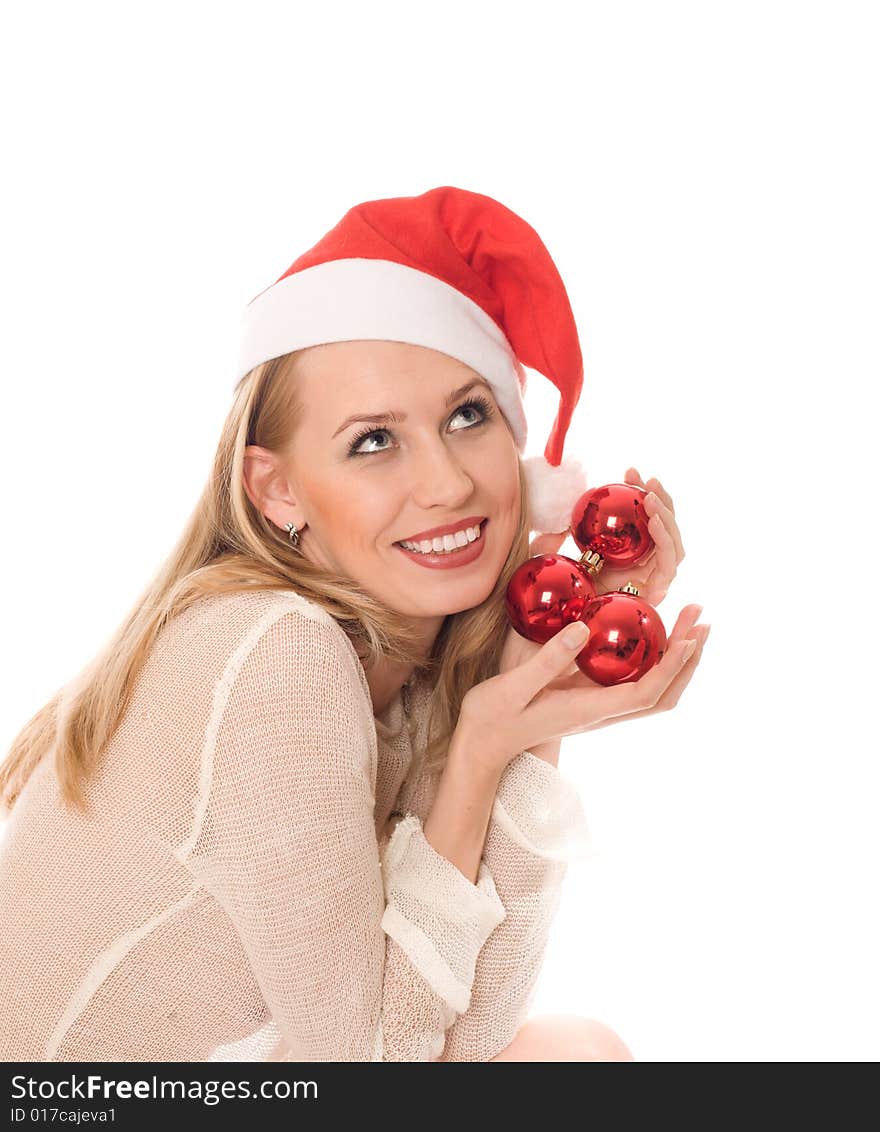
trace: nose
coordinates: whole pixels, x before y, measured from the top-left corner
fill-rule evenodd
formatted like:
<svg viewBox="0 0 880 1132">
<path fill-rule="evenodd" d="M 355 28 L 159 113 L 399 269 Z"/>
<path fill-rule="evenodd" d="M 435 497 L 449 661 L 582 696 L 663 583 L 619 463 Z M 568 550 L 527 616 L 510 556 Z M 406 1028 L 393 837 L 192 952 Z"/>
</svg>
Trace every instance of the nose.
<svg viewBox="0 0 880 1132">
<path fill-rule="evenodd" d="M 460 461 L 443 441 L 439 440 L 424 445 L 416 456 L 411 468 L 413 474 L 412 491 L 414 500 L 427 511 L 433 506 L 442 506 L 451 509 L 467 499 L 473 493 L 473 479 Z"/>
</svg>

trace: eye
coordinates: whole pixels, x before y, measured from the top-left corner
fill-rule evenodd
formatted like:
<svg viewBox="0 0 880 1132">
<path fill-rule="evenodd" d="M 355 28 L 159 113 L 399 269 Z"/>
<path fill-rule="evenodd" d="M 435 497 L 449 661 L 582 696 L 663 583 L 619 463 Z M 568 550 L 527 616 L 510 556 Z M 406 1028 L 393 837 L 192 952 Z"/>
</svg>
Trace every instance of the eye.
<svg viewBox="0 0 880 1132">
<path fill-rule="evenodd" d="M 458 406 L 452 415 L 452 419 L 466 411 L 473 411 L 479 413 L 479 419 L 466 426 L 466 430 L 476 428 L 488 422 L 495 411 L 486 397 L 476 396 Z M 385 448 L 360 451 L 361 444 L 370 438 L 382 435 L 392 435 L 390 430 L 384 428 L 372 429 L 367 428 L 354 437 L 348 449 L 348 456 L 363 456 L 389 450 Z"/>
</svg>

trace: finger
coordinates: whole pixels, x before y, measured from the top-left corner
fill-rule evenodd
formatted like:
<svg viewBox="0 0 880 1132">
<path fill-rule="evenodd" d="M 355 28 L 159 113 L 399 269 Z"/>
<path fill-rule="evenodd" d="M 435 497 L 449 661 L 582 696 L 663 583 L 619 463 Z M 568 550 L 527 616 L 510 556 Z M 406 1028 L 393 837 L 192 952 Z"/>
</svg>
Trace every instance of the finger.
<svg viewBox="0 0 880 1132">
<path fill-rule="evenodd" d="M 512 677 L 515 697 L 525 706 L 553 680 L 561 676 L 570 666 L 589 639 L 589 628 L 584 622 L 576 621 L 556 633 L 528 660 L 505 674 L 505 678 Z"/>
<path fill-rule="evenodd" d="M 627 469 L 624 478 L 624 483 L 633 484 L 642 488 L 646 487 L 638 471 L 634 466 Z"/>
<path fill-rule="evenodd" d="M 667 689 L 654 705 L 629 714 L 627 720 L 655 714 L 660 711 L 669 710 L 677 704 L 684 689 L 689 683 L 700 660 L 710 626 L 695 626 L 694 637 L 697 641 L 697 645 L 692 655 L 679 670 Z M 616 718 L 608 718 L 597 723 L 588 730 L 600 729 L 616 722 Z"/>
<path fill-rule="evenodd" d="M 670 579 L 661 575 L 654 565 L 640 587 L 640 594 L 647 603 L 656 608 L 666 598 L 670 584 Z"/>
<path fill-rule="evenodd" d="M 703 610 L 703 606 L 698 603 L 692 603 L 683 607 L 678 616 L 672 630 L 667 635 L 667 644 L 685 639 L 696 624 Z"/>
<path fill-rule="evenodd" d="M 709 625 L 696 625 L 691 631 L 690 636 L 697 642 L 695 650 L 668 686 L 656 704 L 654 710 L 669 710 L 676 705 L 684 689 L 690 681 L 701 658 L 710 627 Z"/>
<path fill-rule="evenodd" d="M 666 533 L 673 542 L 676 566 L 684 559 L 684 549 L 679 528 L 672 511 L 655 492 L 649 492 L 645 501 L 645 508 L 649 516 L 649 529 L 652 535 L 656 539 L 657 534 Z"/>
<path fill-rule="evenodd" d="M 634 714 L 631 718 L 656 713 L 660 711 L 670 710 L 676 706 L 685 688 L 692 678 L 701 657 L 710 626 L 706 625 L 695 625 L 687 638 L 696 642 L 694 650 L 677 671 L 672 679 L 655 704 Z"/>
<path fill-rule="evenodd" d="M 674 514 L 674 507 L 672 497 L 656 477 L 651 477 L 644 486 L 647 491 L 653 491 L 669 509 Z"/>
<path fill-rule="evenodd" d="M 569 734 L 585 730 L 578 723 L 578 717 L 583 711 L 586 702 L 594 712 L 597 700 L 583 700 L 584 691 L 594 697 L 597 691 L 601 696 L 602 713 L 595 717 L 596 723 L 647 710 L 653 707 L 690 658 L 685 647 L 693 643 L 692 630 L 702 611 L 700 604 L 691 604 L 682 609 L 668 638 L 663 657 L 639 680 L 606 687 L 590 681 L 588 687 L 575 691 L 569 718 L 558 718 L 560 733 Z"/>
<path fill-rule="evenodd" d="M 657 704 L 692 659 L 699 645 L 698 634 L 693 632 L 694 625 L 702 610 L 701 605 L 693 604 L 683 608 L 669 637 L 663 659 L 638 681 L 607 687 L 590 680 L 579 670 L 576 676 L 564 670 L 553 684 L 557 691 L 555 701 L 542 703 L 540 692 L 529 708 L 529 730 L 542 737 L 552 733 L 562 736 L 583 733 L 609 725 L 622 717 L 633 718 L 658 711 Z M 694 644 L 693 652 L 684 648 Z"/>
<path fill-rule="evenodd" d="M 618 717 L 653 708 L 674 678 L 689 659 L 692 640 L 678 639 L 669 643 L 662 659 L 638 680 L 611 686 L 605 691 L 607 706 L 603 705 L 603 718 Z"/>
<path fill-rule="evenodd" d="M 650 604 L 657 605 L 665 597 L 676 574 L 678 562 L 676 548 L 672 538 L 659 516 L 655 514 L 649 522 L 649 529 L 655 544 L 654 548 L 655 556 L 652 562 L 652 570 L 645 585 L 646 597 Z"/>
<path fill-rule="evenodd" d="M 584 730 L 581 721 L 584 691 L 593 696 L 598 690 L 602 696 L 602 719 L 634 712 L 654 704 L 687 658 L 683 650 L 687 634 L 702 611 L 701 605 L 693 604 L 683 608 L 667 641 L 667 648 L 662 659 L 638 681 L 609 687 L 602 686 L 590 681 L 587 687 L 574 693 L 568 718 L 555 716 L 550 730 L 555 729 L 557 734 L 571 734 Z M 589 638 L 589 627 L 582 622 L 576 622 L 559 631 L 528 660 L 505 674 L 505 679 L 511 679 L 514 701 L 520 704 L 522 710 L 553 681 L 568 675 L 572 661 L 585 646 Z M 575 625 L 581 632 L 581 639 L 571 647 L 567 643 Z M 551 721 L 535 720 L 538 734 Z M 588 704 L 594 711 L 596 701 L 591 699 Z"/>
</svg>

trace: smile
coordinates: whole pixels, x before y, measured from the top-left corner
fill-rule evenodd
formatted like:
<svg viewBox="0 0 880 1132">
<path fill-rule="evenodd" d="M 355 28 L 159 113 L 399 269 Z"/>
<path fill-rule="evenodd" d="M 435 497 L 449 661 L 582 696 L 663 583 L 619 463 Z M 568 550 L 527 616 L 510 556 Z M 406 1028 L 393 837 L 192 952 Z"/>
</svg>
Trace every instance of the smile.
<svg viewBox="0 0 880 1132">
<path fill-rule="evenodd" d="M 475 560 L 481 555 L 484 543 L 484 530 L 489 520 L 484 520 L 477 528 L 465 528 L 453 535 L 447 535 L 415 544 L 406 540 L 394 544 L 406 557 L 420 565 L 432 568 L 448 568 L 466 565 Z"/>
<path fill-rule="evenodd" d="M 432 540 L 422 540 L 418 542 L 413 542 L 409 540 L 401 540 L 399 545 L 418 553 L 454 553 L 480 537 L 482 532 L 482 524 L 475 527 L 468 527 L 454 533 L 436 537 Z"/>
</svg>

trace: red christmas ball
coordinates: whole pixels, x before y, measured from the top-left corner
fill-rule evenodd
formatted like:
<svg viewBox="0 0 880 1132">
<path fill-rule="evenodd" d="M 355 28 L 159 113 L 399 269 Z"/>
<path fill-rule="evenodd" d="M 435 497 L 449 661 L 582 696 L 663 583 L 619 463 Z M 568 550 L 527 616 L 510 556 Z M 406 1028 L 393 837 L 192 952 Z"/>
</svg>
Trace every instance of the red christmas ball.
<svg viewBox="0 0 880 1132">
<path fill-rule="evenodd" d="M 643 558 L 655 545 L 648 526 L 649 516 L 645 513 L 644 502 L 647 492 L 635 485 L 615 483 L 590 489 L 579 497 L 572 511 L 571 534 L 581 551 L 588 551 L 587 562 L 595 573 L 605 565 L 614 569 L 626 568 Z"/>
<path fill-rule="evenodd" d="M 590 627 L 590 638 L 575 659 L 580 670 L 594 682 L 607 686 L 637 681 L 661 659 L 667 649 L 667 636 L 660 616 L 652 606 L 636 594 L 623 589 L 598 596 L 585 607 L 581 619 Z"/>
<path fill-rule="evenodd" d="M 505 593 L 505 605 L 509 621 L 520 635 L 531 641 L 543 644 L 569 623 L 582 617 L 585 608 L 596 596 L 595 588 L 586 569 L 575 560 L 559 554 L 536 555 L 519 566 L 510 579 Z"/>
</svg>

